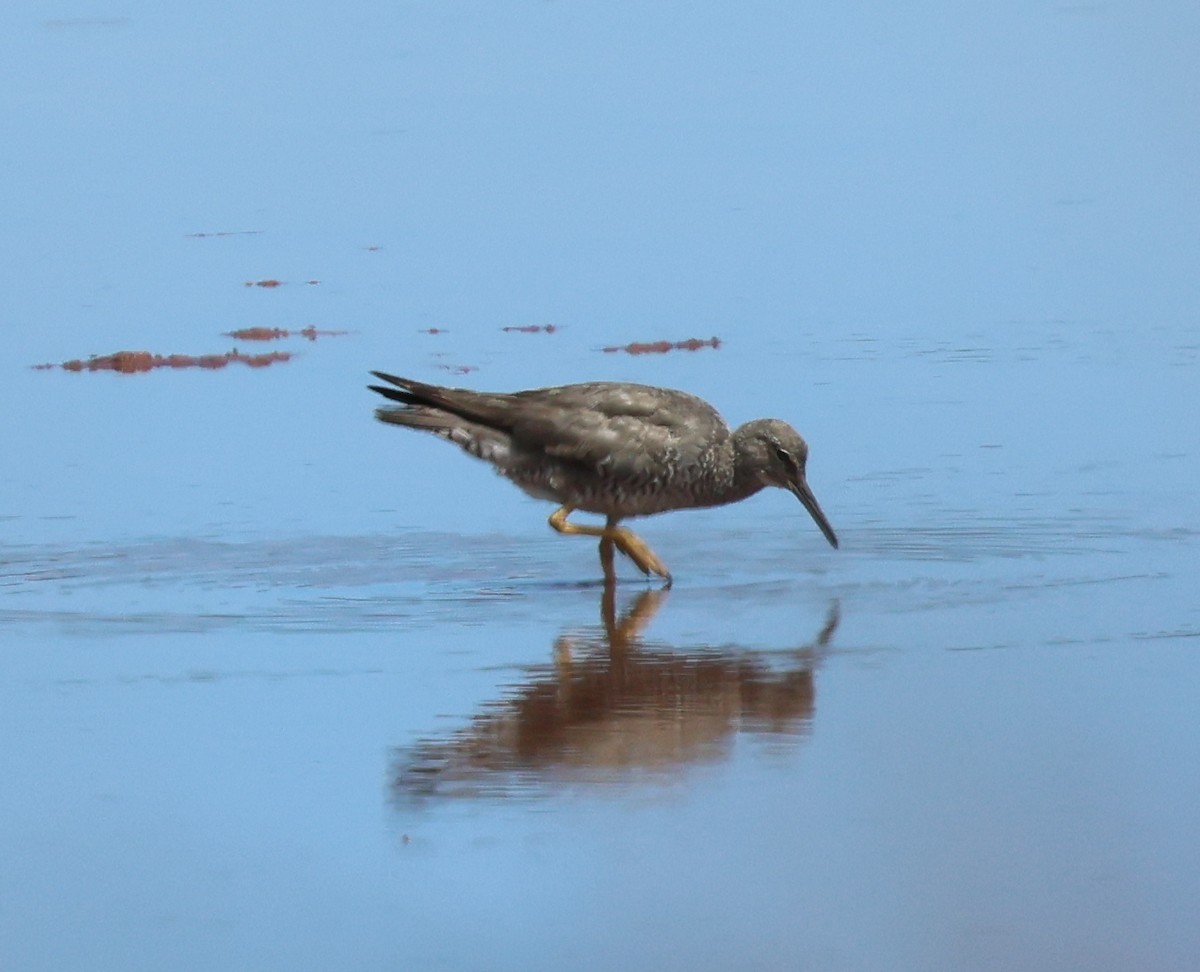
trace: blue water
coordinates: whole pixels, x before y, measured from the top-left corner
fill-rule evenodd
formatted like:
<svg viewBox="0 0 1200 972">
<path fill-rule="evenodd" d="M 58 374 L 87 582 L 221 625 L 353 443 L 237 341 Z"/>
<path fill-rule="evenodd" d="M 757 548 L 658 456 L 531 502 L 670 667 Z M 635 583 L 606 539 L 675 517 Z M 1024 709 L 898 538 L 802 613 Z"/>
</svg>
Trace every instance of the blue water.
<svg viewBox="0 0 1200 972">
<path fill-rule="evenodd" d="M 57 7 L 13 0 L 0 11 L 0 257 L 5 283 L 0 323 L 0 969 L 64 969 L 1191 969 L 1197 951 L 1200 638 L 1197 396 L 1200 136 L 1191 121 L 1200 12 L 1185 4 L 946 7 L 576 3 Z M 809 480 L 843 543 L 832 551 L 794 498 L 775 490 L 728 509 L 672 514 L 635 524 L 676 577 L 664 595 L 625 565 L 614 600 L 606 601 L 593 541 L 554 535 L 549 510 L 443 443 L 374 422 L 368 370 L 497 390 L 603 378 L 681 387 L 710 399 L 733 423 L 768 414 L 792 421 L 810 441 Z M 30 367 L 126 350 L 195 354 L 295 351 L 268 369 L 77 374 Z M 249 345 L 225 331 L 310 326 L 349 334 Z M 721 347 L 632 356 L 603 347 L 717 336 Z"/>
</svg>

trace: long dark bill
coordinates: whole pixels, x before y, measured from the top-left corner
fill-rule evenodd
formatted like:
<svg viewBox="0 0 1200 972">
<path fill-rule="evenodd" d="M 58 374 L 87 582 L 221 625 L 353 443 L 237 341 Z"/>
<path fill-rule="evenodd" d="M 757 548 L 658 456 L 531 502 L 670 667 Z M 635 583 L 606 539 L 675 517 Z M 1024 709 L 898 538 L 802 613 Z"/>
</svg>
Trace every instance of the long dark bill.
<svg viewBox="0 0 1200 972">
<path fill-rule="evenodd" d="M 798 482 L 790 484 L 788 488 L 800 501 L 812 517 L 828 541 L 835 549 L 839 546 L 837 536 L 821 508 L 814 494 L 805 480 L 801 478 Z"/>
</svg>

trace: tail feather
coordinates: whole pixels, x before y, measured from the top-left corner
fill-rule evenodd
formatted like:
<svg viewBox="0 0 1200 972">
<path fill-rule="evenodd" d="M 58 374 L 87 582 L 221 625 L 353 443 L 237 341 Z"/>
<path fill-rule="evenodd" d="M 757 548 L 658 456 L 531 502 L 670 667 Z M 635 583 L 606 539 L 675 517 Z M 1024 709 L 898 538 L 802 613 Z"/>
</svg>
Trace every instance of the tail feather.
<svg viewBox="0 0 1200 972">
<path fill-rule="evenodd" d="M 415 408 L 379 407 L 375 413 L 377 419 L 387 423 L 446 434 L 456 427 L 461 426 L 462 422 L 453 415 L 424 408 Z"/>
<path fill-rule="evenodd" d="M 369 389 L 404 407 L 381 407 L 376 410 L 376 417 L 381 421 L 402 426 L 426 430 L 446 435 L 461 421 L 453 413 L 441 408 L 427 395 L 420 393 L 432 387 L 373 370 L 372 374 L 390 385 L 368 385 Z"/>
<path fill-rule="evenodd" d="M 407 405 L 418 405 L 422 404 L 421 400 L 412 394 L 393 388 L 377 385 L 369 385 L 368 388 L 390 400 L 398 402 Z"/>
<path fill-rule="evenodd" d="M 376 418 L 382 422 L 429 432 L 452 442 L 473 456 L 502 466 L 507 463 L 511 444 L 509 435 L 479 414 L 486 399 L 485 395 L 424 384 L 379 372 L 371 373 L 393 387 L 370 384 L 369 389 L 398 405 L 380 407 L 375 411 Z"/>
<path fill-rule="evenodd" d="M 369 385 L 370 389 L 391 400 L 413 408 L 437 410 L 464 420 L 506 432 L 511 427 L 512 421 L 504 402 L 507 396 L 476 392 L 464 389 L 446 388 L 395 376 L 374 370 L 372 375 L 393 386 Z"/>
</svg>

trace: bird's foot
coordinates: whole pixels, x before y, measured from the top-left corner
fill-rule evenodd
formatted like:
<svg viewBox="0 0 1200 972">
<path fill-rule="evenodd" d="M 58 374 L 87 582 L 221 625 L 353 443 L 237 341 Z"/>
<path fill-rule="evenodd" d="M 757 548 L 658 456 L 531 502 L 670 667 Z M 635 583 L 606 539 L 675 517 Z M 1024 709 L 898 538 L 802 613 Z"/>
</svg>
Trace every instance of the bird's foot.
<svg viewBox="0 0 1200 972">
<path fill-rule="evenodd" d="M 614 548 L 629 557 L 645 575 L 654 574 L 664 579 L 669 587 L 673 580 L 665 565 L 642 540 L 628 529 L 616 526 L 616 518 L 610 516 L 604 527 L 576 524 L 569 522 L 567 518 L 575 508 L 567 503 L 554 512 L 549 518 L 549 525 L 561 534 L 594 536 L 600 538 L 599 552 L 606 584 L 615 582 L 615 573 L 613 568 Z"/>
<path fill-rule="evenodd" d="M 611 538 L 617 549 L 630 558 L 637 567 L 646 575 L 654 574 L 666 580 L 669 587 L 672 581 L 671 575 L 666 566 L 648 546 L 648 545 L 632 532 L 624 528 L 614 528 L 611 533 Z"/>
</svg>

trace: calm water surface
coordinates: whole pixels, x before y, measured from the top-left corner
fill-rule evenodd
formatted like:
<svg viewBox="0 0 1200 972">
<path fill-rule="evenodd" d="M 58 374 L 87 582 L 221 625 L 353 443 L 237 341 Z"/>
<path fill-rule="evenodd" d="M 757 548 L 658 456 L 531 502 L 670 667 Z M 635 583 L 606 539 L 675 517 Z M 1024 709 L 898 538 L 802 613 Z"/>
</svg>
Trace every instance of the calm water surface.
<svg viewBox="0 0 1200 972">
<path fill-rule="evenodd" d="M 14 2 L 0 16 L 6 129 L 0 251 L 7 277 L 0 401 L 0 969 L 1191 969 L 1200 950 L 1196 685 L 1200 683 L 1200 434 L 1196 426 L 1198 141 L 1188 110 L 1200 21 L 1189 6 L 1027 6 L 1002 13 L 840 8 L 522 4 L 369 7 L 167 11 L 148 4 L 83 12 Z M 374 423 L 368 368 L 488 389 L 610 377 L 682 387 L 711 399 L 732 422 L 770 414 L 793 421 L 810 441 L 809 480 L 843 541 L 833 552 L 794 499 L 777 490 L 728 509 L 674 514 L 637 525 L 677 578 L 666 592 L 627 571 L 615 591 L 603 589 L 593 542 L 553 535 L 540 505 L 442 443 Z M 262 346 L 298 354 L 268 369 L 83 375 L 28 366 L 126 350 L 196 354 L 230 351 L 232 329 L 313 327 L 351 334 Z M 715 336 L 720 348 L 633 357 L 604 347 Z"/>
</svg>

